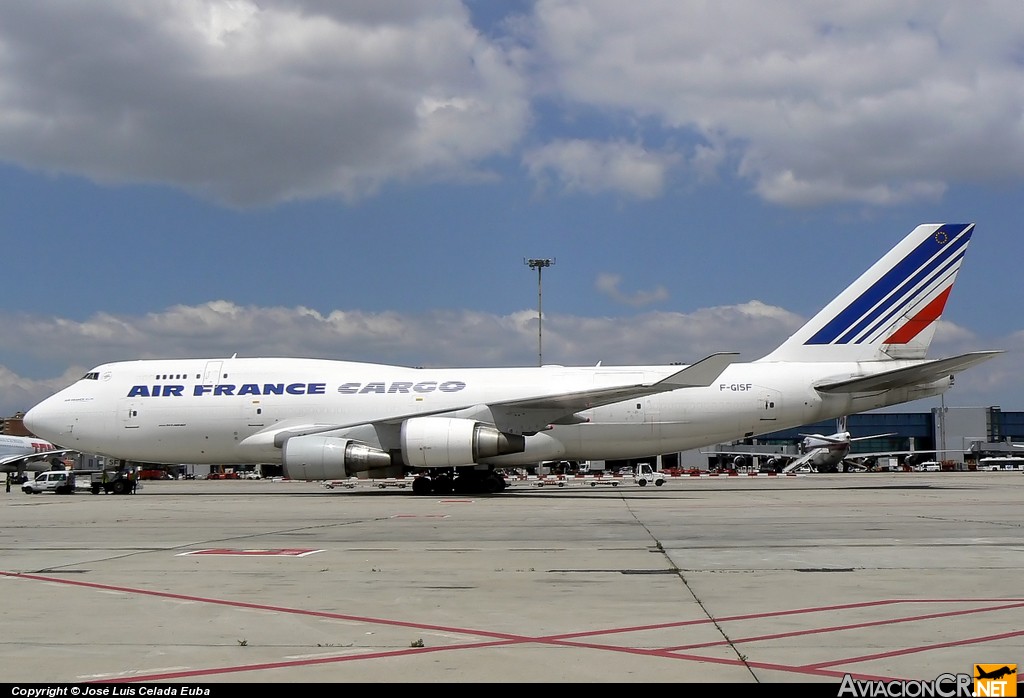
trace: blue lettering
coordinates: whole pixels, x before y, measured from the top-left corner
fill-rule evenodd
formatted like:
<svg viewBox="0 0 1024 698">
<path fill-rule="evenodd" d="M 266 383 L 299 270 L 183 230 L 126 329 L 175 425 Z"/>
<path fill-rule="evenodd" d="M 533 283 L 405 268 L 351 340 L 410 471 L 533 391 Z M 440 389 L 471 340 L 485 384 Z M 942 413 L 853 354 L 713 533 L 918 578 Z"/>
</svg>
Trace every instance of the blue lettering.
<svg viewBox="0 0 1024 698">
<path fill-rule="evenodd" d="M 338 392 L 344 394 L 356 394 L 361 384 L 357 383 L 346 383 L 338 387 Z"/>
<path fill-rule="evenodd" d="M 368 383 L 360 390 L 360 394 L 371 393 L 377 393 L 381 394 L 385 393 L 385 388 L 384 383 L 380 382 L 374 382 L 372 383 Z"/>
<path fill-rule="evenodd" d="M 412 382 L 395 382 L 391 384 L 388 390 L 388 394 L 401 393 L 409 393 L 412 386 Z"/>
<path fill-rule="evenodd" d="M 259 384 L 247 383 L 236 386 L 232 384 L 210 385 L 194 385 L 192 389 L 192 397 L 200 397 L 205 395 L 224 396 L 265 395 L 326 395 L 326 383 Z M 186 385 L 158 385 L 135 385 L 129 389 L 127 397 L 181 397 L 185 395 Z M 344 393 L 357 393 L 360 383 L 344 384 L 338 391 Z M 384 384 L 367 384 L 380 386 L 376 391 L 382 392 Z"/>
<path fill-rule="evenodd" d="M 436 388 L 436 382 L 432 381 L 425 381 L 416 384 L 413 388 L 414 391 L 422 393 L 433 392 Z"/>
<path fill-rule="evenodd" d="M 460 381 L 446 381 L 437 388 L 443 392 L 456 392 L 461 390 L 465 388 L 466 384 Z"/>
</svg>

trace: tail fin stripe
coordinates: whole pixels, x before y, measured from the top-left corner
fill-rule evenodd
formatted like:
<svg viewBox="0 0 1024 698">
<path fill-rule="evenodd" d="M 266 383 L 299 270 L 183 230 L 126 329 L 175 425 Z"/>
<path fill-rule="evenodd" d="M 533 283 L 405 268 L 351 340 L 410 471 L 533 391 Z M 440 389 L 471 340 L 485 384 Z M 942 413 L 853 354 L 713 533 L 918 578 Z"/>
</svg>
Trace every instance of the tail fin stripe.
<svg viewBox="0 0 1024 698">
<path fill-rule="evenodd" d="M 891 329 L 891 320 L 924 297 L 945 285 L 947 292 L 955 280 L 955 274 L 964 255 L 964 249 L 953 258 L 946 261 L 940 269 L 924 269 L 900 288 L 892 298 L 903 298 L 899 303 L 890 301 L 889 310 L 884 316 L 870 316 L 865 318 L 840 339 L 837 343 L 848 343 L 859 333 L 856 343 L 873 341 L 881 332 Z M 866 331 L 864 326 L 874 318 L 874 322 Z M 916 289 L 917 289 L 908 293 L 908 289 Z"/>
<path fill-rule="evenodd" d="M 944 264 L 958 264 L 973 231 L 973 224 L 961 225 L 944 225 L 923 241 L 809 339 L 806 344 L 850 343 L 850 331 L 855 331 L 890 308 L 900 298 L 895 292 L 898 287 L 904 287 L 912 275 L 918 278 Z"/>
<path fill-rule="evenodd" d="M 884 340 L 884 344 L 905 344 L 911 341 L 922 331 L 942 314 L 949 294 L 952 288 L 951 284 L 938 296 L 934 299 L 919 313 L 901 327 L 892 335 Z"/>
</svg>

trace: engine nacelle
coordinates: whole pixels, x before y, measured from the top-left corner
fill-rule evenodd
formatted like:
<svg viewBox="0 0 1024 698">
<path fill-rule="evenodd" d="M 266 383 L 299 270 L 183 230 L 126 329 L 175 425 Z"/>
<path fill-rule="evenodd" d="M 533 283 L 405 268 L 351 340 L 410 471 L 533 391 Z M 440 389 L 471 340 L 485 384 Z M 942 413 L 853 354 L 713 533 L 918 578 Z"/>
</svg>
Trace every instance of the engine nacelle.
<svg viewBox="0 0 1024 698">
<path fill-rule="evenodd" d="M 746 456 L 740 455 L 736 455 L 732 460 L 732 465 L 737 468 L 740 468 L 746 466 L 747 462 Z"/>
<path fill-rule="evenodd" d="M 291 437 L 286 440 L 282 448 L 283 454 L 283 472 L 285 477 L 296 480 L 316 481 L 347 478 L 355 473 L 384 468 L 392 465 L 391 457 L 387 452 L 377 449 L 366 444 L 349 439 L 317 435 Z"/>
<path fill-rule="evenodd" d="M 401 430 L 401 448 L 406 464 L 413 467 L 448 467 L 472 465 L 485 458 L 514 453 L 522 453 L 525 449 L 525 436 L 505 433 L 492 426 L 471 420 L 440 417 L 417 417 L 404 421 Z"/>
</svg>

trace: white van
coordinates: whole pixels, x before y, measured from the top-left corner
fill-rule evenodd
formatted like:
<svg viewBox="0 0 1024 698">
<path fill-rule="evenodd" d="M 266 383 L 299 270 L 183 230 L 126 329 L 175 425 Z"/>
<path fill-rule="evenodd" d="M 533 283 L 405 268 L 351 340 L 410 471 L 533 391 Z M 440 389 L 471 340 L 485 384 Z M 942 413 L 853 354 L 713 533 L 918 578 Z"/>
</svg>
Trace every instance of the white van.
<svg viewBox="0 0 1024 698">
<path fill-rule="evenodd" d="M 941 469 L 941 464 L 936 461 L 925 461 L 914 467 L 915 471 L 922 472 L 939 472 Z"/>
<path fill-rule="evenodd" d="M 23 493 L 32 494 L 46 492 L 53 492 L 57 494 L 69 494 L 73 492 L 75 485 L 75 474 L 67 470 L 56 470 L 39 473 L 34 480 L 26 481 L 22 486 Z"/>
</svg>

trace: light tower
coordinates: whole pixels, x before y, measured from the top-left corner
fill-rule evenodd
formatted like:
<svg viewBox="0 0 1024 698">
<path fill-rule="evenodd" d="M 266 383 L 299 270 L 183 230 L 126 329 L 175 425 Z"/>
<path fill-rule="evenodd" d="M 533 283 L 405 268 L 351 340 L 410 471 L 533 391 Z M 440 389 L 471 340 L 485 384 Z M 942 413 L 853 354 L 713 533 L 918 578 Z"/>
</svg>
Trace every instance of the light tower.
<svg viewBox="0 0 1024 698">
<path fill-rule="evenodd" d="M 542 269 L 550 266 L 555 263 L 555 259 L 539 258 L 533 259 L 524 259 L 524 263 L 532 269 L 536 269 L 538 276 L 538 367 L 542 365 Z"/>
</svg>

